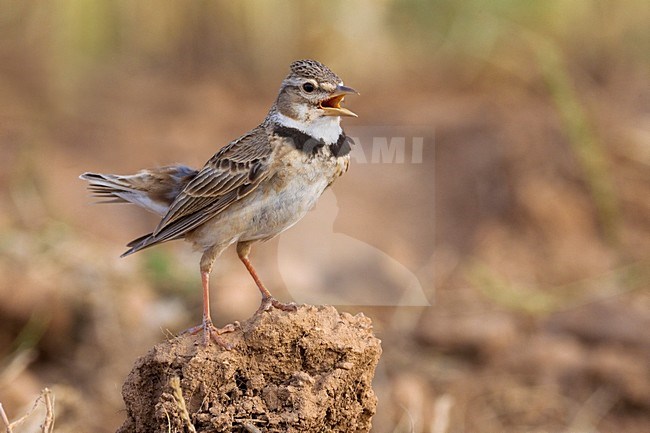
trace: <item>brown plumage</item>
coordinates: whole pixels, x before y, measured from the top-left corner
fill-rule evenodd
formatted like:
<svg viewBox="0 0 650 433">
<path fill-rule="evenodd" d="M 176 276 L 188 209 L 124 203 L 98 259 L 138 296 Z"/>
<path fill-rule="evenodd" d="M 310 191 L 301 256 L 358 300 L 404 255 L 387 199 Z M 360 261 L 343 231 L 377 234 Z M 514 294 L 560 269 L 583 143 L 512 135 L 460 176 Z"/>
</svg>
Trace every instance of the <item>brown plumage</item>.
<svg viewBox="0 0 650 433">
<path fill-rule="evenodd" d="M 230 245 L 236 242 L 238 255 L 250 273 L 262 294 L 261 312 L 271 307 L 291 310 L 294 306 L 277 302 L 263 285 L 248 258 L 251 243 L 272 238 L 297 222 L 312 208 L 324 190 L 348 169 L 351 140 L 345 136 L 340 126 L 340 116 L 357 116 L 339 105 L 346 94 L 357 93 L 352 89 L 344 86 L 339 77 L 321 63 L 310 59 L 292 63 L 290 73 L 283 82 L 277 99 L 265 120 L 251 131 L 222 148 L 198 171 L 182 166 L 169 166 L 140 172 L 131 176 L 124 176 L 84 173 L 81 178 L 90 182 L 89 188 L 96 196 L 112 202 L 131 202 L 161 215 L 162 219 L 153 232 L 130 242 L 124 256 L 166 241 L 184 238 L 203 251 L 201 262 L 204 302 L 203 323 L 190 332 L 203 329 L 206 345 L 210 337 L 227 347 L 220 335 L 223 331 L 212 326 L 209 307 L 209 276 L 214 260 Z"/>
</svg>

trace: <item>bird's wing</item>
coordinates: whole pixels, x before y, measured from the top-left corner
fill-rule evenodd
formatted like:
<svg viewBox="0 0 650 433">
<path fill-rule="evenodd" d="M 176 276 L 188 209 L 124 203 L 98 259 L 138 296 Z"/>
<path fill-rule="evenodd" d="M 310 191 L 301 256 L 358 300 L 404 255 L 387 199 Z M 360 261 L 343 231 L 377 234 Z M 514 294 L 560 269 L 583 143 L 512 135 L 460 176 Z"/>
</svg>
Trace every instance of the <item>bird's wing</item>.
<svg viewBox="0 0 650 433">
<path fill-rule="evenodd" d="M 199 172 L 185 187 L 171 204 L 168 211 L 146 243 L 137 249 L 180 237 L 221 212 L 230 205 L 253 191 L 269 174 L 268 168 L 272 150 L 264 126 L 259 126 L 247 134 L 230 143 L 213 156 Z"/>
</svg>

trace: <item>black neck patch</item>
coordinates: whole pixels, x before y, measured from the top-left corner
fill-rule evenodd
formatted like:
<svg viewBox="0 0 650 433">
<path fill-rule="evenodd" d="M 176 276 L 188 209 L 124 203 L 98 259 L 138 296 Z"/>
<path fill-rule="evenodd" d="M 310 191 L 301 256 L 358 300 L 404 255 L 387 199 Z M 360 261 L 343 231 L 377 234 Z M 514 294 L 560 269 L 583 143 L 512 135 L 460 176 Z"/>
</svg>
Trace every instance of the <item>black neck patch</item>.
<svg viewBox="0 0 650 433">
<path fill-rule="evenodd" d="M 324 141 L 313 137 L 297 129 L 284 126 L 276 125 L 273 131 L 274 135 L 290 139 L 292 142 L 295 148 L 309 154 L 314 155 L 318 150 L 326 145 Z M 354 144 L 353 140 L 345 135 L 344 133 L 341 133 L 336 143 L 329 145 L 330 150 L 335 157 L 341 157 L 350 153 L 352 144 Z"/>
<path fill-rule="evenodd" d="M 337 143 L 330 145 L 331 150 L 333 155 L 337 157 L 348 155 L 351 151 L 351 147 L 354 143 L 354 140 L 346 135 L 342 132 L 339 136 Z"/>
</svg>

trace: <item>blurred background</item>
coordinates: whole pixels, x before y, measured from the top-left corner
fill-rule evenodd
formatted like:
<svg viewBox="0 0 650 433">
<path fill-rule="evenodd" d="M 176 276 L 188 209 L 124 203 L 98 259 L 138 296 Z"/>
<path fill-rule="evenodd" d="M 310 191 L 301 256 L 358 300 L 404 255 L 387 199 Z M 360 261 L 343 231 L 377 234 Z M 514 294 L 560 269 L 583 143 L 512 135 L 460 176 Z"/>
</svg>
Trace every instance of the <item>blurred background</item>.
<svg viewBox="0 0 650 433">
<path fill-rule="evenodd" d="M 254 247 L 252 258 L 264 280 L 281 300 L 300 299 L 291 281 L 325 289 L 314 302 L 345 287 L 360 297 L 342 298 L 339 309 L 372 317 L 384 350 L 374 385 L 380 401 L 372 432 L 646 432 L 650 421 L 650 6 L 646 0 L 590 0 L 529 2 L 510 0 L 392 0 L 277 2 L 74 0 L 0 1 L 0 400 L 12 420 L 25 413 L 45 385 L 56 395 L 57 432 L 114 432 L 124 419 L 120 388 L 134 361 L 157 342 L 200 321 L 199 254 L 183 241 L 168 244 L 119 260 L 126 242 L 151 230 L 158 220 L 144 211 L 127 205 L 95 206 L 77 175 L 85 171 L 130 174 L 142 168 L 178 162 L 199 167 L 220 147 L 258 124 L 266 115 L 291 60 L 316 57 L 362 94 L 345 102 L 360 118 L 343 120 L 345 128 L 358 142 L 350 171 L 308 218 L 321 218 L 316 225 L 297 224 L 296 231 L 321 233 L 307 243 L 288 236 Z M 213 317 L 218 325 L 247 318 L 258 307 L 258 291 L 230 249 L 216 264 L 212 279 Z M 361 159 L 373 152 L 374 137 L 405 137 L 405 161 Z M 295 262 L 336 235 L 335 254 L 317 266 Z M 414 276 L 420 297 L 411 303 L 395 301 Z M 360 260 L 350 242 L 375 252 L 374 260 Z M 422 138 L 422 160 L 411 159 L 416 137 Z M 21 431 L 35 431 L 42 420 L 35 416 Z M 324 268 L 337 274 L 316 274 Z"/>
</svg>

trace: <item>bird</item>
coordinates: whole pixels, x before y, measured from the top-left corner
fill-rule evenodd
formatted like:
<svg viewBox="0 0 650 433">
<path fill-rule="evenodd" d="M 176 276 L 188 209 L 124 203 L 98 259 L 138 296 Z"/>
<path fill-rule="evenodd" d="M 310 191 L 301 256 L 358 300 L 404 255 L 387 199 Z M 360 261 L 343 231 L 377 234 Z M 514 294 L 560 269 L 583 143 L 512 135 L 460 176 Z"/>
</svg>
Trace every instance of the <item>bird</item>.
<svg viewBox="0 0 650 433">
<path fill-rule="evenodd" d="M 79 178 L 88 181 L 89 191 L 103 203 L 132 203 L 160 216 L 161 220 L 153 231 L 130 242 L 123 257 L 164 242 L 179 239 L 188 241 L 201 252 L 200 265 L 203 299 L 202 323 L 185 331 L 191 334 L 203 333 L 203 344 L 207 346 L 211 340 L 229 350 L 229 345 L 221 335 L 234 329 L 233 324 L 218 329 L 211 319 L 209 294 L 211 270 L 216 259 L 233 243 L 239 258 L 250 274 L 262 296 L 261 303 L 255 314 L 260 314 L 273 308 L 288 311 L 297 309 L 294 303 L 283 303 L 273 297 L 258 275 L 249 258 L 253 243 L 269 240 L 294 225 L 312 209 L 323 192 L 348 170 L 352 148 L 355 144 L 352 138 L 346 135 L 341 126 L 341 117 L 358 117 L 356 113 L 342 106 L 345 96 L 359 94 L 353 88 L 345 86 L 342 80 L 328 67 L 316 60 L 305 59 L 291 62 L 289 73 L 282 82 L 276 99 L 265 118 L 258 126 L 222 147 L 198 170 L 182 165 L 174 165 L 142 170 L 132 175 L 120 175 L 85 172 Z"/>
</svg>

